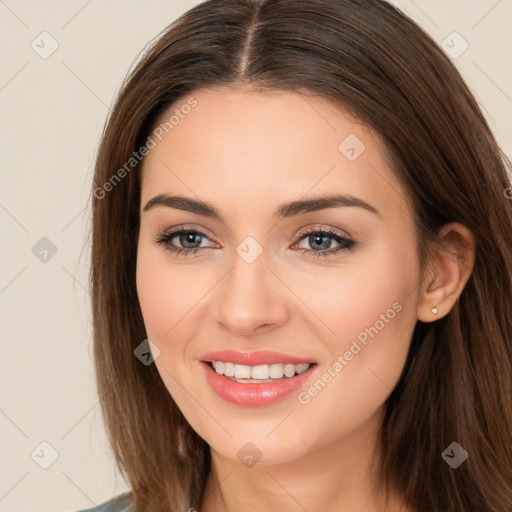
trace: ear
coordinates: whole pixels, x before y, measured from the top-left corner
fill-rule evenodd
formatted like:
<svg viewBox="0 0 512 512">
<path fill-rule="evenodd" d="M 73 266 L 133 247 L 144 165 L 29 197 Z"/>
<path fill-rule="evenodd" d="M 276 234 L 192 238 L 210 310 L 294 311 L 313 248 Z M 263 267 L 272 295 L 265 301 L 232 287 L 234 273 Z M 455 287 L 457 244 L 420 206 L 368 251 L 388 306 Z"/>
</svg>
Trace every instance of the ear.
<svg viewBox="0 0 512 512">
<path fill-rule="evenodd" d="M 470 229 L 459 223 L 451 223 L 443 226 L 438 233 L 442 245 L 435 248 L 434 255 L 429 259 L 427 277 L 422 284 L 419 296 L 417 315 L 419 320 L 426 322 L 431 322 L 443 317 L 449 312 L 460 296 L 472 272 L 475 261 L 475 238 Z M 432 312 L 433 308 L 437 308 L 437 315 Z"/>
</svg>

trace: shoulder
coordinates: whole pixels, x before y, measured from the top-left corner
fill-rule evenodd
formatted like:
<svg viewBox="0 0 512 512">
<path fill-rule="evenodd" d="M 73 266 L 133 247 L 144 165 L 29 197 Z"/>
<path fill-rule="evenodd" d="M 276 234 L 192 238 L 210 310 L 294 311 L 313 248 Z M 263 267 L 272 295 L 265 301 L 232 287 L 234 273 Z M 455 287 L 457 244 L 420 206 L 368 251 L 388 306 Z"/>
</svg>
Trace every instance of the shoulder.
<svg viewBox="0 0 512 512">
<path fill-rule="evenodd" d="M 131 497 L 131 493 L 127 492 L 115 497 L 101 504 L 96 507 L 82 510 L 76 512 L 135 512 L 132 506 L 130 501 Z"/>
</svg>

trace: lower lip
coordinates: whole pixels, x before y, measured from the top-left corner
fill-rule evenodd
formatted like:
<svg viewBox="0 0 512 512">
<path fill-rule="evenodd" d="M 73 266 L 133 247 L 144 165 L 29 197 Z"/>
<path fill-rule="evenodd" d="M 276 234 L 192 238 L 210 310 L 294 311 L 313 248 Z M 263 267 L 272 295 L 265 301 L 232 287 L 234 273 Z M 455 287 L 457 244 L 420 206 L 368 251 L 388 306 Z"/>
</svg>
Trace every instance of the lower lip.
<svg viewBox="0 0 512 512">
<path fill-rule="evenodd" d="M 286 377 L 273 382 L 251 383 L 239 383 L 229 378 L 219 374 L 211 368 L 209 364 L 201 361 L 201 365 L 206 373 L 206 378 L 213 391 L 225 400 L 236 405 L 260 407 L 274 403 L 284 398 L 303 386 L 308 379 L 312 374 L 317 365 L 313 364 L 304 372 L 293 377 Z"/>
</svg>

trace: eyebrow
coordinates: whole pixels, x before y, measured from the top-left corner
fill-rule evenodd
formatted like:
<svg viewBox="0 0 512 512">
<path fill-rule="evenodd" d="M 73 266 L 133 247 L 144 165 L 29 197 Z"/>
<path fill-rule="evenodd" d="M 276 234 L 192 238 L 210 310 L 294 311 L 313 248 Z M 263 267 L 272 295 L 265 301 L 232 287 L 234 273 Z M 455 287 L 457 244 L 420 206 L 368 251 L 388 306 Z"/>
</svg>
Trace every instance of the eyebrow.
<svg viewBox="0 0 512 512">
<path fill-rule="evenodd" d="M 364 209 L 380 217 L 380 213 L 376 208 L 359 198 L 349 195 L 334 194 L 334 195 L 319 196 L 303 200 L 296 200 L 282 204 L 274 212 L 273 216 L 279 219 L 286 218 L 330 208 L 343 207 L 356 207 Z M 213 206 L 206 202 L 182 196 L 172 196 L 165 194 L 159 194 L 148 201 L 144 207 L 143 212 L 146 212 L 156 207 L 160 206 L 179 209 L 187 211 L 224 222 L 224 219 L 220 212 Z"/>
</svg>

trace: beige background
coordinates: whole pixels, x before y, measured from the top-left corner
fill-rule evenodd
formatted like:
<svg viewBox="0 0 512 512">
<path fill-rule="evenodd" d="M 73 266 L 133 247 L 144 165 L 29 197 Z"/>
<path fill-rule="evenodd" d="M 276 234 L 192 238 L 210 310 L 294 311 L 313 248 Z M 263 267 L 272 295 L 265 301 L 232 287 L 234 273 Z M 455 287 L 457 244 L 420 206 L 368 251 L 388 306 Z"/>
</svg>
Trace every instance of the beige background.
<svg viewBox="0 0 512 512">
<path fill-rule="evenodd" d="M 0 286 L 1 371 L 0 424 L 2 451 L 0 458 L 0 511 L 62 512 L 92 507 L 128 489 L 114 467 L 106 445 L 93 375 L 89 294 L 87 289 L 88 245 L 84 243 L 88 225 L 87 203 L 96 148 L 109 105 L 129 68 L 143 47 L 181 13 L 199 2 L 190 0 L 112 1 L 87 0 L 57 1 L 0 0 L 0 24 L 2 63 L 0 68 L 1 162 L 0 219 L 2 235 Z M 396 4 L 422 25 L 440 44 L 455 30 L 469 43 L 468 49 L 454 60 L 485 111 L 500 144 L 508 155 L 512 156 L 512 74 L 510 52 L 512 48 L 512 2 L 508 0 L 396 0 Z M 49 238 L 58 251 L 43 263 L 31 250 L 42 237 Z M 52 40 L 38 37 L 45 30 L 58 44 L 58 49 L 45 60 L 31 47 L 33 41 L 48 52 Z M 41 442 L 49 443 L 59 456 L 46 470 L 39 465 L 51 462 L 51 449 Z M 463 40 L 455 39 L 453 51 L 462 49 Z"/>
</svg>

